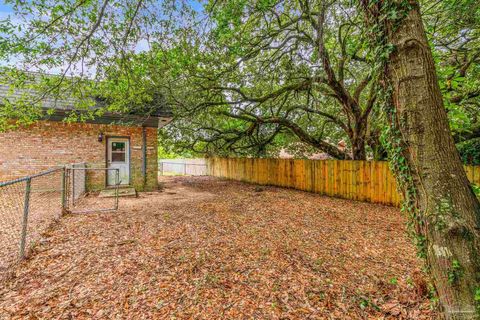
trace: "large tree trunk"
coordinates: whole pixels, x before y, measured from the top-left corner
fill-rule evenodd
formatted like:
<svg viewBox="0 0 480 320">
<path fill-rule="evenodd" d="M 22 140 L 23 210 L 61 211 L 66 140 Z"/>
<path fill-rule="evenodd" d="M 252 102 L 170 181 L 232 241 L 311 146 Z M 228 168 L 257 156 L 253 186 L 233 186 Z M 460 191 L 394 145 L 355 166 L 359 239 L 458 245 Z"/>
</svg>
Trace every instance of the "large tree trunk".
<svg viewBox="0 0 480 320">
<path fill-rule="evenodd" d="M 366 151 L 365 144 L 366 138 L 363 134 L 363 136 L 356 137 L 352 139 L 350 139 L 352 147 L 352 159 L 355 160 L 366 160 Z"/>
<path fill-rule="evenodd" d="M 388 156 L 387 152 L 381 142 L 380 137 L 380 132 L 376 131 L 371 131 L 366 139 L 367 143 L 367 145 L 371 148 L 372 152 L 373 160 L 378 161 L 387 160 Z"/>
<path fill-rule="evenodd" d="M 366 147 L 367 137 L 366 139 L 367 131 L 367 127 L 368 117 L 365 118 L 361 116 L 355 119 L 355 126 L 352 131 L 352 135 L 349 137 L 352 145 L 352 160 L 366 160 Z"/>
<path fill-rule="evenodd" d="M 478 302 L 474 296 L 480 294 L 480 247 L 479 243 L 480 205 L 470 186 L 450 132 L 447 117 L 438 83 L 432 54 L 428 44 L 417 1 L 410 0 L 411 7 L 405 17 L 396 26 L 386 24 L 386 39 L 396 47 L 386 65 L 386 78 L 392 88 L 392 100 L 396 113 L 395 122 L 406 147 L 406 159 L 412 175 L 420 217 L 420 223 L 417 229 L 425 239 L 425 251 L 428 266 L 447 319 L 479 319 Z M 379 1 L 380 5 L 387 5 L 388 1 Z M 369 15 L 372 7 L 366 7 Z"/>
</svg>

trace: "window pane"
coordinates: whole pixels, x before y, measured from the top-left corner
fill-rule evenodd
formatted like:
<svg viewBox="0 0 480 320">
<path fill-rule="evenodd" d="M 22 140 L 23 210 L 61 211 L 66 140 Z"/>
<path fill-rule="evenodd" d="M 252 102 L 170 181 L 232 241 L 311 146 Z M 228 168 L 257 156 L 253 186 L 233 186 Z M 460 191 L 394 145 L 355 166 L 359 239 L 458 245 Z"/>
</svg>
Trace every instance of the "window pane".
<svg viewBox="0 0 480 320">
<path fill-rule="evenodd" d="M 119 153 L 112 152 L 112 162 L 125 162 L 125 153 L 123 152 L 117 152 Z"/>
<path fill-rule="evenodd" d="M 112 151 L 125 151 L 125 142 L 112 142 Z"/>
</svg>

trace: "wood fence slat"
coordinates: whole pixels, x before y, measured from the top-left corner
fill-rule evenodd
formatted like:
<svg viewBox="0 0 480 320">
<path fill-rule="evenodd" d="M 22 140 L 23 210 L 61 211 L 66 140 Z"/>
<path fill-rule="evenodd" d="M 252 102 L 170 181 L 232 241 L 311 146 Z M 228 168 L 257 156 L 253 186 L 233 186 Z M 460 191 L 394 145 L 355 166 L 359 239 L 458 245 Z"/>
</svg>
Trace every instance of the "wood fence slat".
<svg viewBox="0 0 480 320">
<path fill-rule="evenodd" d="M 326 173 L 325 173 L 327 181 L 326 191 L 326 195 L 331 196 L 335 195 L 334 194 L 334 168 L 333 166 L 334 162 L 332 161 L 328 161 L 327 164 Z"/>
<path fill-rule="evenodd" d="M 352 164 L 352 189 L 351 191 L 352 195 L 352 199 L 357 200 L 359 200 L 358 181 L 359 181 L 359 162 L 357 161 L 353 161 Z"/>
<path fill-rule="evenodd" d="M 379 161 L 314 160 L 272 159 L 236 158 L 208 158 L 207 163 L 208 175 L 219 177 L 255 183 L 263 185 L 270 185 L 294 188 L 326 195 L 375 203 L 381 203 L 389 205 L 400 206 L 401 200 L 401 195 L 398 191 L 395 179 L 390 170 L 387 162 Z M 467 177 L 472 184 L 480 185 L 480 166 L 464 166 Z"/>
<path fill-rule="evenodd" d="M 315 192 L 317 193 L 324 194 L 325 190 L 325 179 L 324 170 L 325 162 L 321 161 L 315 161 L 315 167 L 316 171 L 315 178 L 316 179 L 315 184 Z"/>
<path fill-rule="evenodd" d="M 475 175 L 473 183 L 480 186 L 480 167 L 478 166 L 476 166 L 474 167 Z"/>
<path fill-rule="evenodd" d="M 364 167 L 365 165 L 363 161 L 357 161 L 358 166 L 357 177 L 357 200 L 363 201 L 365 200 L 364 181 Z"/>
</svg>

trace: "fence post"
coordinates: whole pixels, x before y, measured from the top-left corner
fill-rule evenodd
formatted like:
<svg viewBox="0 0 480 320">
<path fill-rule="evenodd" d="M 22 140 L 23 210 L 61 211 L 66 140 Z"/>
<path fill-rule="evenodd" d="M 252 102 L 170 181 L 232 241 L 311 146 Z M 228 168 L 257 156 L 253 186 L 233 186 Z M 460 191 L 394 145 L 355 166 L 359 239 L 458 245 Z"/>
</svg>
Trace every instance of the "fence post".
<svg viewBox="0 0 480 320">
<path fill-rule="evenodd" d="M 184 163 L 184 175 L 188 174 L 187 173 L 187 170 L 186 169 L 187 163 Z"/>
<path fill-rule="evenodd" d="M 114 205 L 115 210 L 118 210 L 119 204 L 119 186 L 120 182 L 119 173 L 119 169 L 115 169 L 115 187 L 116 185 L 115 192 L 115 207 Z"/>
<path fill-rule="evenodd" d="M 24 259 L 25 255 L 26 238 L 27 234 L 27 229 L 29 210 L 30 195 L 31 189 L 31 178 L 28 178 L 26 181 L 25 197 L 24 202 L 24 208 L 22 225 L 22 229 L 20 247 L 20 259 Z"/>
<path fill-rule="evenodd" d="M 75 180 L 76 170 L 74 170 L 75 166 L 76 165 L 72 165 L 71 175 L 71 179 L 72 191 L 71 197 L 72 203 L 71 201 L 72 209 L 75 205 Z"/>
<path fill-rule="evenodd" d="M 66 206 L 65 201 L 66 203 L 66 168 L 64 167 L 62 171 L 61 180 L 61 193 L 62 191 L 61 198 L 62 212 L 64 211 Z"/>
<path fill-rule="evenodd" d="M 81 171 L 85 172 L 84 173 L 84 188 L 83 192 L 86 193 L 87 191 L 87 185 L 88 187 L 87 180 L 87 163 L 83 163 L 83 167 L 86 169 Z"/>
</svg>

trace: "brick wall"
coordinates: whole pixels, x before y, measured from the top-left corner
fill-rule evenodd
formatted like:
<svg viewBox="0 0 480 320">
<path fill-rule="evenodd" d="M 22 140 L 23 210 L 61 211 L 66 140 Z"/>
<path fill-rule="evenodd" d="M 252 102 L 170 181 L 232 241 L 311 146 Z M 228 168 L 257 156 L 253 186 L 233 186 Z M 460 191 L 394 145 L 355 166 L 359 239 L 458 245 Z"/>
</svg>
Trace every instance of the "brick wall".
<svg viewBox="0 0 480 320">
<path fill-rule="evenodd" d="M 142 127 L 110 125 L 75 123 L 71 124 L 49 121 L 40 121 L 28 127 L 6 132 L 0 134 L 0 181 L 16 178 L 42 171 L 57 165 L 62 165 L 70 163 L 85 162 L 90 166 L 105 167 L 106 145 L 106 136 L 124 136 L 130 138 L 130 173 L 132 185 L 138 190 L 154 190 L 157 186 L 157 128 L 147 128 L 147 177 L 145 186 L 142 174 Z M 97 188 L 103 188 L 106 180 L 97 174 L 97 178 L 91 177 L 90 182 Z M 104 138 L 102 142 L 98 142 L 98 134 L 103 131 Z"/>
</svg>

